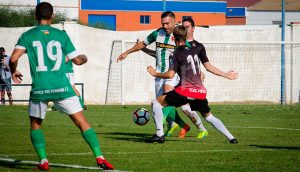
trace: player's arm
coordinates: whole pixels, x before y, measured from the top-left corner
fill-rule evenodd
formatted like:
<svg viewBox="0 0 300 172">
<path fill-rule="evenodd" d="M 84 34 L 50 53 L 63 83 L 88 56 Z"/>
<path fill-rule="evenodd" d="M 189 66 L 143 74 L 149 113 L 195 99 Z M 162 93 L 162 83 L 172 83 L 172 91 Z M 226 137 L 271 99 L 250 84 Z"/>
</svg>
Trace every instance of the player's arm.
<svg viewBox="0 0 300 172">
<path fill-rule="evenodd" d="M 82 54 L 81 54 L 77 56 L 76 57 L 71 59 L 74 64 L 78 65 L 82 65 L 86 63 L 87 61 L 87 56 Z"/>
<path fill-rule="evenodd" d="M 15 84 L 16 83 L 21 83 L 22 79 L 22 75 L 23 76 L 18 70 L 17 72 L 17 66 L 19 58 L 25 53 L 26 53 L 26 49 L 17 49 L 15 48 L 13 52 L 9 61 L 9 66 L 12 74 L 12 78 Z"/>
<path fill-rule="evenodd" d="M 155 58 L 156 58 L 156 51 L 149 49 L 146 47 L 140 50 L 147 54 Z M 137 43 L 141 42 L 138 38 L 137 40 L 136 44 Z"/>
<path fill-rule="evenodd" d="M 156 71 L 152 66 L 148 66 L 147 69 L 147 70 L 152 76 L 160 78 L 168 79 L 172 79 L 175 75 L 175 71 L 171 69 L 170 68 L 167 72 L 163 73 L 160 73 L 156 72 Z"/>
<path fill-rule="evenodd" d="M 117 58 L 117 62 L 120 61 L 124 60 L 128 55 L 129 54 L 140 50 L 146 47 L 145 43 L 142 41 L 136 44 L 131 48 L 123 53 Z"/>
<path fill-rule="evenodd" d="M 203 64 L 207 71 L 208 71 L 218 76 L 220 76 L 226 78 L 230 80 L 234 80 L 237 79 L 238 75 L 238 73 L 232 70 L 231 70 L 226 73 L 222 71 L 208 62 L 206 62 Z"/>
</svg>

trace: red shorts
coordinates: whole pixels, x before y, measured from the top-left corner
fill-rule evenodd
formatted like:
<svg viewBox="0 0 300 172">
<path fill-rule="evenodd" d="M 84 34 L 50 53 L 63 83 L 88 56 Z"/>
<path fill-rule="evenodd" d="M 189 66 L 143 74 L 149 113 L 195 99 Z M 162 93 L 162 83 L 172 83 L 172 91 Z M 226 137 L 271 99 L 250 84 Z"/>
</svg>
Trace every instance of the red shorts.
<svg viewBox="0 0 300 172">
<path fill-rule="evenodd" d="M 179 94 L 188 98 L 198 99 L 202 100 L 206 99 L 207 90 L 206 89 L 202 84 L 201 86 L 195 87 L 185 87 L 179 86 L 175 88 L 175 91 Z"/>
</svg>

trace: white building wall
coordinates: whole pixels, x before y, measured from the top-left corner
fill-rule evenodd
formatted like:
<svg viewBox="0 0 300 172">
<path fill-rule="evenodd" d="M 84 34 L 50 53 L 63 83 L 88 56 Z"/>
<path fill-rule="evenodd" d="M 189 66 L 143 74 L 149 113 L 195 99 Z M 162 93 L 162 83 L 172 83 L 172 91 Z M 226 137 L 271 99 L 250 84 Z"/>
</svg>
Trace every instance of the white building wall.
<svg viewBox="0 0 300 172">
<path fill-rule="evenodd" d="M 279 11 L 273 11 L 269 12 L 265 11 L 262 12 L 258 11 L 247 11 L 246 18 L 246 24 L 249 25 L 272 25 L 273 23 L 273 21 L 281 21 L 281 17 L 282 13 Z M 286 24 L 288 24 L 291 22 L 300 22 L 300 11 L 298 12 L 293 12 L 287 11 L 285 12 Z"/>
<path fill-rule="evenodd" d="M 195 35 L 195 39 L 203 42 L 207 49 L 207 53 L 211 63 L 224 71 L 233 70 L 239 72 L 239 80 L 231 81 L 213 75 L 205 71 L 206 78 L 204 83 L 208 90 L 208 98 L 210 102 L 224 102 L 265 101 L 278 103 L 280 98 L 280 45 L 266 50 L 260 48 L 260 44 L 256 45 L 258 51 L 254 53 L 250 51 L 243 50 L 242 54 L 227 54 L 232 52 L 243 48 L 242 44 L 236 44 L 232 45 L 228 48 L 225 46 L 218 48 L 219 44 L 209 44 L 209 42 L 280 42 L 280 28 L 277 26 L 216 26 L 208 28 L 196 28 Z M 144 38 L 152 31 L 126 32 L 119 32 L 97 29 L 72 23 L 65 24 L 65 29 L 79 52 L 87 55 L 89 60 L 87 64 L 75 67 L 75 81 L 84 83 L 85 101 L 89 104 L 105 104 L 107 82 L 108 78 L 108 68 L 111 55 L 111 48 L 113 40 L 136 40 L 136 38 Z M 290 49 L 287 53 L 286 67 L 287 71 L 287 94 L 288 102 L 298 102 L 299 98 L 300 82 L 300 47 L 298 43 L 293 54 L 293 59 L 291 62 Z M 9 55 L 12 51 L 19 36 L 30 28 L 0 28 L 1 37 L 0 38 L 1 46 L 5 47 Z M 149 103 L 154 97 L 154 91 L 153 78 L 141 73 L 135 73 L 142 78 L 149 78 L 145 81 L 149 87 L 141 90 L 136 87 L 131 87 L 126 90 L 126 104 L 135 103 L 137 98 L 133 97 L 130 98 L 129 93 L 140 91 L 148 95 L 143 103 Z M 26 55 L 20 59 L 18 68 L 23 73 L 24 77 L 23 83 L 31 83 L 28 61 Z M 13 93 L 17 99 L 28 99 L 29 88 L 21 87 L 13 87 Z M 139 80 L 133 80 L 133 77 L 125 76 L 126 84 L 139 84 Z M 299 35 L 300 31 L 300 26 L 295 26 L 293 31 L 295 35 Z M 290 30 L 287 26 L 286 31 L 287 40 L 290 40 Z M 293 36 L 294 41 L 300 42 L 300 36 Z M 136 54 L 130 54 L 127 59 L 134 59 Z M 136 67 L 132 66 L 126 69 L 128 71 Z M 225 52 L 219 51 L 223 49 L 228 50 Z M 61 28 L 61 24 L 54 27 Z M 291 64 L 294 64 L 291 70 Z M 146 66 L 144 71 L 146 74 Z"/>
</svg>

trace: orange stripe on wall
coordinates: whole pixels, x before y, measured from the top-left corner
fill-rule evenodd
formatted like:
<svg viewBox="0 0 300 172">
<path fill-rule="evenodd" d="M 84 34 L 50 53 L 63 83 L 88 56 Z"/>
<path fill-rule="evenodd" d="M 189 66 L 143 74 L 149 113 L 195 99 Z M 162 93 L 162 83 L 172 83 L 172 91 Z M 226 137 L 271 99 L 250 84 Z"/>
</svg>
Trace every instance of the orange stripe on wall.
<svg viewBox="0 0 300 172">
<path fill-rule="evenodd" d="M 84 24 L 88 24 L 88 16 L 89 14 L 108 15 L 116 15 L 116 30 L 119 31 L 132 31 L 145 30 L 156 29 L 160 27 L 161 27 L 161 22 L 160 20 L 161 12 L 145 12 L 143 11 L 139 12 L 133 11 L 135 12 L 121 11 L 86 11 L 80 10 L 79 13 L 79 20 Z M 201 13 L 175 12 L 176 17 L 176 21 L 180 23 L 182 19 L 182 16 L 192 16 L 195 22 L 196 27 L 197 26 L 204 25 L 226 25 L 226 17 L 224 13 Z M 140 16 L 142 15 L 149 15 L 150 17 L 150 24 L 140 24 Z"/>
</svg>

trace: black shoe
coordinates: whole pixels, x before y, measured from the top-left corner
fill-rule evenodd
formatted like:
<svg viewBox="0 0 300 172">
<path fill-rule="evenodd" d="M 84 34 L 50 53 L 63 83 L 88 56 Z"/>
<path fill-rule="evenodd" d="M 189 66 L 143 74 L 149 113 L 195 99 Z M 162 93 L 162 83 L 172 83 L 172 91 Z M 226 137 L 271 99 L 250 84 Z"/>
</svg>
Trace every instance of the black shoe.
<svg viewBox="0 0 300 172">
<path fill-rule="evenodd" d="M 83 108 L 83 110 L 87 110 L 87 107 L 85 105 L 81 108 Z"/>
<path fill-rule="evenodd" d="M 163 143 L 165 140 L 165 136 L 164 135 L 160 137 L 155 134 L 150 138 L 146 139 L 146 142 L 149 143 L 155 143 L 153 142 Z"/>
<path fill-rule="evenodd" d="M 237 144 L 239 142 L 234 138 L 228 141 L 233 144 Z"/>
<path fill-rule="evenodd" d="M 54 107 L 56 106 L 53 106 L 51 107 L 52 111 L 56 111 L 58 110 Z"/>
</svg>

